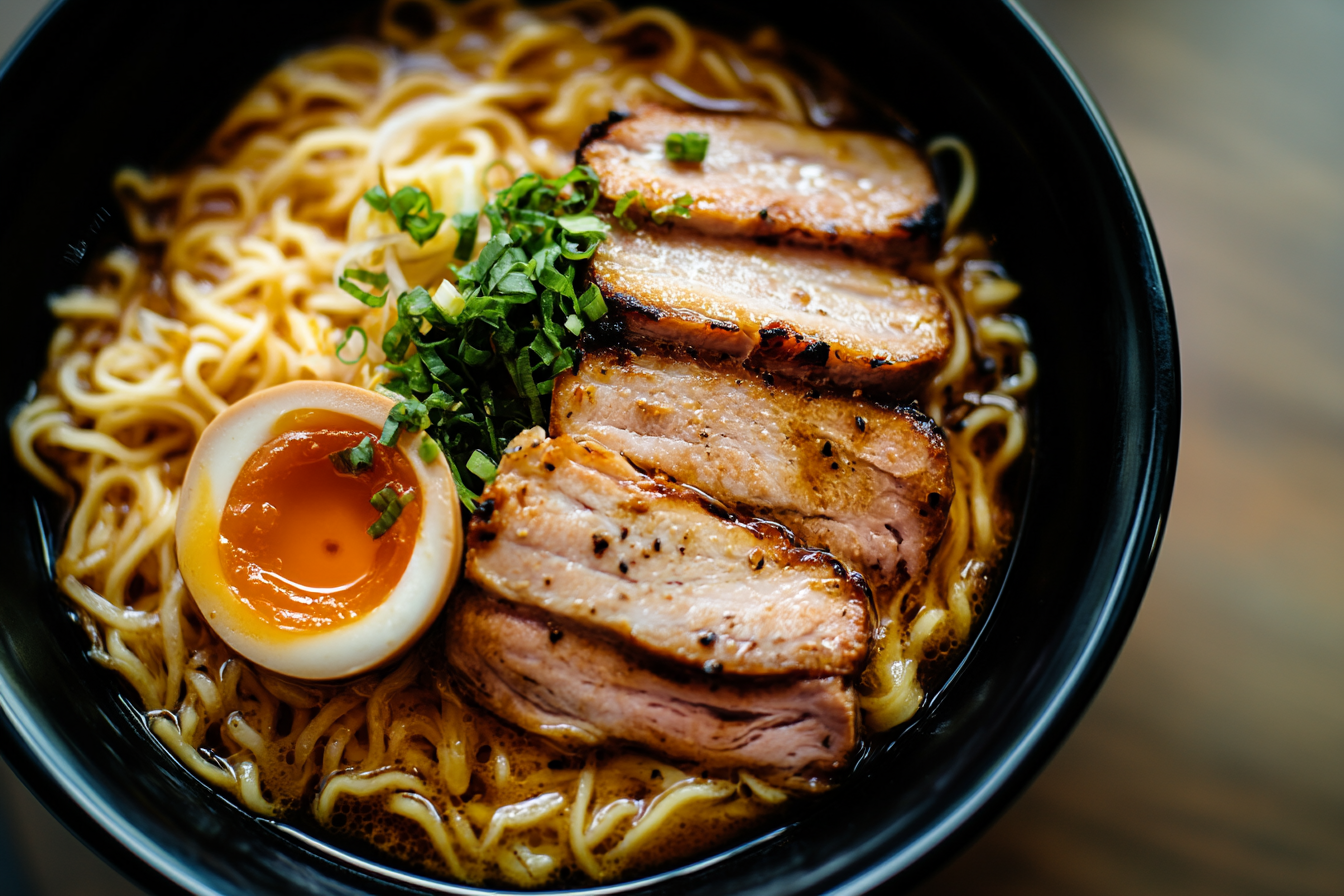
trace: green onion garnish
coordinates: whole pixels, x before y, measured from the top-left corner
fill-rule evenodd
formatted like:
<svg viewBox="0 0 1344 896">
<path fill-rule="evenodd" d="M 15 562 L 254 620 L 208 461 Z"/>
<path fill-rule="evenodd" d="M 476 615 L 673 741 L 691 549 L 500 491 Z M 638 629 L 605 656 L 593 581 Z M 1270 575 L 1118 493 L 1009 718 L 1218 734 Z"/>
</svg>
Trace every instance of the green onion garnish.
<svg viewBox="0 0 1344 896">
<path fill-rule="evenodd" d="M 368 343 L 368 336 L 362 327 L 352 325 L 347 327 L 343 339 L 336 345 L 335 352 L 337 359 L 343 363 L 349 365 L 357 364 L 362 359 L 367 351 Z M 345 350 L 351 339 L 353 334 L 357 334 L 360 338 L 358 355 L 353 358 L 349 358 Z"/>
<path fill-rule="evenodd" d="M 388 211 L 390 204 L 390 199 L 384 188 L 380 184 L 375 186 L 366 191 L 363 197 L 366 202 L 377 211 L 384 212 Z"/>
<path fill-rule="evenodd" d="M 664 146 L 666 158 L 670 161 L 683 162 L 701 162 L 705 159 L 709 142 L 709 135 L 701 132 L 688 132 L 684 133 L 672 132 L 667 135 Z"/>
<path fill-rule="evenodd" d="M 428 409 L 426 404 L 408 396 L 407 399 L 395 405 L 390 412 L 379 440 L 381 444 L 389 447 L 394 444 L 401 430 L 420 431 L 428 427 L 429 423 Z M 394 380 L 388 385 L 405 385 L 406 380 Z"/>
<path fill-rule="evenodd" d="M 397 520 L 405 507 L 415 500 L 416 495 L 414 487 L 403 494 L 399 494 L 392 486 L 386 486 L 370 498 L 370 504 L 380 511 L 380 516 L 367 530 L 371 538 L 377 539 L 386 533 Z"/>
<path fill-rule="evenodd" d="M 455 258 L 460 261 L 468 261 L 473 253 L 477 238 L 479 223 L 479 213 L 456 213 L 449 222 L 458 231 L 459 239 L 455 252 Z"/>
<path fill-rule="evenodd" d="M 617 201 L 613 210 L 613 214 L 619 224 L 632 233 L 640 225 L 632 213 L 636 205 L 657 224 L 664 224 L 669 216 L 688 218 L 691 214 L 691 207 L 696 200 L 689 193 L 678 196 L 672 202 L 653 210 L 649 209 L 642 195 L 635 189 L 625 194 Z"/>
<path fill-rule="evenodd" d="M 388 416 L 379 442 L 392 446 L 402 432 L 423 432 L 419 450 L 427 463 L 431 444 L 443 450 L 463 505 L 473 510 L 481 489 L 493 479 L 503 449 L 518 432 L 547 422 L 554 376 L 573 368 L 582 329 L 608 312 L 600 290 L 581 281 L 579 270 L 606 237 L 611 225 L 595 213 L 599 197 L 598 179 L 591 169 L 581 165 L 556 180 L 525 173 L 477 212 L 454 215 L 452 225 L 458 230 L 457 259 L 467 262 L 452 268 L 456 282 L 432 287 L 433 294 L 418 286 L 396 297 L 397 318 L 382 339 L 387 377 L 374 388 L 398 402 Z M 395 213 L 396 199 L 374 189 L 366 197 L 372 206 Z M 482 222 L 489 222 L 489 237 L 472 259 Z"/>
<path fill-rule="evenodd" d="M 375 309 L 383 307 L 387 298 L 387 294 L 376 295 L 369 293 L 358 286 L 351 280 L 343 276 L 338 281 L 340 288 L 352 296 L 370 307 Z"/>
<path fill-rule="evenodd" d="M 372 468 L 374 459 L 374 451 L 372 438 L 366 435 L 358 445 L 330 454 L 329 458 L 339 472 L 345 474 L 357 474 Z"/>
<path fill-rule="evenodd" d="M 367 191 L 363 197 L 368 204 L 379 212 L 391 212 L 400 230 L 407 233 L 420 245 L 434 237 L 445 218 L 444 214 L 433 210 L 430 196 L 424 191 L 414 186 L 405 186 L 389 197 L 385 189 L 380 184 Z"/>
<path fill-rule="evenodd" d="M 350 280 L 356 280 L 380 289 L 386 287 L 388 283 L 388 276 L 384 273 L 377 273 L 358 268 L 346 268 L 343 273 L 343 277 Z"/>
<path fill-rule="evenodd" d="M 638 190 L 630 190 L 618 199 L 613 210 L 614 217 L 626 230 L 633 231 L 637 229 L 639 223 L 627 216 L 634 202 L 639 201 L 643 205 L 641 195 Z"/>
<path fill-rule="evenodd" d="M 475 450 L 467 461 L 466 468 L 485 483 L 492 482 L 497 474 L 497 465 L 493 462 L 481 451 Z"/>
<path fill-rule="evenodd" d="M 670 203 L 650 212 L 650 218 L 657 224 L 663 224 L 668 216 L 672 215 L 687 218 L 691 215 L 690 207 L 696 200 L 689 194 L 681 194 Z"/>
</svg>

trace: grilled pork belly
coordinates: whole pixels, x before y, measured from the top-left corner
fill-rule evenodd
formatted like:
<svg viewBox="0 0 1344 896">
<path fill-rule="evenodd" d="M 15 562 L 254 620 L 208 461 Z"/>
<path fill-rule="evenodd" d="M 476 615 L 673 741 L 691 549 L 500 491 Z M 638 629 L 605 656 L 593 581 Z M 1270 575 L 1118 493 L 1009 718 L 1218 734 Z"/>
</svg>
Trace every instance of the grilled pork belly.
<svg viewBox="0 0 1344 896">
<path fill-rule="evenodd" d="M 611 450 L 565 437 L 547 440 L 538 427 L 515 438 L 468 529 L 466 575 L 496 595 L 552 613 L 625 640 L 652 655 L 707 671 L 746 675 L 847 675 L 857 670 L 866 656 L 869 641 L 868 598 L 864 582 L 827 554 L 798 548 L 781 528 L 768 523 L 739 521 L 691 489 L 644 475 Z"/>
<path fill-rule="evenodd" d="M 628 651 L 577 626 L 485 596 L 471 588 L 450 607 L 448 658 L 479 704 L 523 729 L 577 747 L 612 741 L 636 743 L 668 756 L 698 761 L 717 768 L 745 766 L 788 774 L 829 771 L 842 768 L 857 738 L 856 692 L 838 677 L 743 682 L 675 668 L 656 670 Z"/>
<path fill-rule="evenodd" d="M 712 234 L 745 237 L 776 237 L 795 244 L 826 247 L 843 246 L 886 264 L 926 255 L 941 236 L 943 214 L 935 182 L 927 163 L 913 147 L 899 140 L 863 132 L 818 129 L 759 117 L 676 111 L 648 104 L 631 115 L 588 128 L 577 154 L 578 162 L 590 165 L 599 176 L 603 195 L 611 201 L 637 190 L 651 209 L 662 206 L 687 193 L 696 198 L 689 220 L 675 222 Z M 702 163 L 668 161 L 663 142 L 671 132 L 700 132 L 709 135 L 708 151 Z"/>
<path fill-rule="evenodd" d="M 588 274 L 632 333 L 669 343 L 716 351 L 802 381 L 878 389 L 907 396 L 935 374 L 945 360 L 952 342 L 947 306 L 936 289 L 909 281 L 891 270 L 860 259 L 808 249 L 762 246 L 749 241 L 720 239 L 678 229 L 646 227 L 632 233 L 615 226 L 593 257 Z"/>
<path fill-rule="evenodd" d="M 925 416 L 910 408 L 887 409 L 857 398 L 824 394 L 779 380 L 772 381 L 731 362 L 709 362 L 680 353 L 664 354 L 607 349 L 588 352 L 576 371 L 557 377 L 552 395 L 551 432 L 595 439 L 646 469 L 657 469 L 745 512 L 777 519 L 810 545 L 823 548 L 866 576 L 874 587 L 889 587 L 923 574 L 929 553 L 942 536 L 955 487 L 942 431 Z"/>
</svg>

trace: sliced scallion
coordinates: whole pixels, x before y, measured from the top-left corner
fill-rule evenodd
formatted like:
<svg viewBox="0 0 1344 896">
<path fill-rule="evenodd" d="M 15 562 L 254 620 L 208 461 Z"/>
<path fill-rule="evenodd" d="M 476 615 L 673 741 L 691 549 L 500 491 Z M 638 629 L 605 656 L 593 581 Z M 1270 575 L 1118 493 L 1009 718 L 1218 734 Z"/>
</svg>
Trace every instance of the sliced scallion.
<svg viewBox="0 0 1344 896">
<path fill-rule="evenodd" d="M 465 465 L 468 470 L 487 484 L 493 481 L 497 474 L 497 465 L 479 450 L 474 450 Z"/>
<path fill-rule="evenodd" d="M 370 498 L 370 504 L 380 511 L 380 516 L 367 530 L 371 538 L 377 539 L 386 533 L 398 519 L 405 507 L 415 500 L 416 494 L 414 487 L 401 495 L 391 486 L 386 486 Z"/>
<path fill-rule="evenodd" d="M 422 189 L 412 186 L 403 187 L 390 196 L 381 185 L 372 188 L 364 194 L 364 200 L 377 211 L 391 213 L 400 230 L 410 235 L 421 246 L 436 235 L 446 216 L 434 210 L 429 195 Z"/>
<path fill-rule="evenodd" d="M 366 436 L 358 444 L 349 448 L 329 454 L 329 459 L 339 472 L 345 474 L 356 474 L 372 469 L 374 461 L 374 450 L 372 437 Z"/>
<path fill-rule="evenodd" d="M 583 327 L 606 313 L 606 304 L 597 288 L 585 288 L 578 278 L 581 262 L 591 256 L 610 231 L 610 221 L 595 214 L 600 194 L 596 173 L 582 165 L 557 179 L 524 173 L 477 212 L 460 213 L 451 219 L 458 236 L 454 273 L 430 293 L 418 286 L 396 297 L 397 318 L 381 333 L 387 378 L 374 388 L 396 401 L 378 441 L 392 446 L 403 432 L 425 432 L 419 443 L 422 460 L 434 445 L 444 453 L 463 505 L 472 510 L 482 487 L 493 479 L 503 448 L 516 433 L 546 421 L 554 377 L 572 368 Z M 412 237 L 436 225 L 427 195 L 404 187 L 389 197 L 385 190 L 372 190 L 365 196 L 373 208 L 391 213 Z M 344 279 L 374 289 L 379 283 L 352 268 Z M 350 289 L 364 290 L 352 282 L 346 291 L 379 308 L 388 296 L 361 296 Z M 488 237 L 476 252 L 482 221 L 489 223 Z"/>
<path fill-rule="evenodd" d="M 706 156 L 709 142 L 709 135 L 701 132 L 688 132 L 684 133 L 672 132 L 667 135 L 664 144 L 665 157 L 670 161 L 681 162 L 703 162 Z"/>
<path fill-rule="evenodd" d="M 345 364 L 350 365 L 356 364 L 365 356 L 368 346 L 368 336 L 362 327 L 352 325 L 347 327 L 344 336 L 336 346 L 335 353 L 338 360 Z M 346 348 L 355 334 L 359 336 L 359 352 L 355 357 L 349 358 Z"/>
</svg>

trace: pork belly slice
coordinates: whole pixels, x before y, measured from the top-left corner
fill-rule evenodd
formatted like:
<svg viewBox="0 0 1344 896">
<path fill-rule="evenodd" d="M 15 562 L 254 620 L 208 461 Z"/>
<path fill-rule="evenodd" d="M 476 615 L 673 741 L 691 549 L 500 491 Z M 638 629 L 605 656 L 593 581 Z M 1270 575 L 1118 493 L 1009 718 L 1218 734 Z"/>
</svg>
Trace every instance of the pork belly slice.
<svg viewBox="0 0 1344 896">
<path fill-rule="evenodd" d="M 466 574 L 494 594 L 600 630 L 661 658 L 711 672 L 747 675 L 847 675 L 857 670 L 867 655 L 869 637 L 868 596 L 864 581 L 826 553 L 797 547 L 785 531 L 774 524 L 739 521 L 692 489 L 646 476 L 613 451 L 566 437 L 547 439 L 538 427 L 515 438 L 468 529 Z"/>
<path fill-rule="evenodd" d="M 810 545 L 823 548 L 866 576 L 874 589 L 893 587 L 924 574 L 930 552 L 943 534 L 955 486 L 943 433 L 930 419 L 912 408 L 888 409 L 858 398 L 823 393 L 778 379 L 771 380 L 730 362 L 710 362 L 680 353 L 605 349 L 588 352 L 575 372 L 556 378 L 552 400 L 551 432 L 593 438 L 649 470 L 657 469 L 745 512 L 777 519 Z"/>
<path fill-rule="evenodd" d="M 716 351 L 801 381 L 877 389 L 907 396 L 933 376 L 944 363 L 952 342 L 948 311 L 938 290 L 907 280 L 891 270 L 860 259 L 808 249 L 762 246 L 749 241 L 720 239 L 678 229 L 645 227 L 633 233 L 615 226 L 590 263 L 589 276 L 632 333 L 669 343 Z"/>
<path fill-rule="evenodd" d="M 675 222 L 710 234 L 744 237 L 772 237 L 800 245 L 848 248 L 886 264 L 927 256 L 940 240 L 944 214 L 934 179 L 923 156 L 906 142 L 875 134 L 843 130 L 823 130 L 761 117 L 674 110 L 647 104 L 629 116 L 612 118 L 587 130 L 576 155 L 579 162 L 590 165 L 600 178 L 603 196 L 613 201 L 633 190 L 641 194 L 650 208 L 662 206 L 687 193 L 696 198 L 689 218 Z M 710 136 L 706 158 L 700 163 L 668 161 L 663 148 L 668 133 L 702 132 Z"/>
<path fill-rule="evenodd" d="M 637 744 L 671 758 L 691 760 L 714 768 L 747 767 L 786 774 L 827 772 L 842 768 L 855 747 L 857 736 L 857 702 L 854 690 L 838 677 L 773 680 L 725 680 L 694 671 L 654 670 L 632 653 L 573 625 L 493 599 L 470 587 L 449 607 L 448 659 L 474 700 L 506 721 L 569 746 L 593 745 L 613 741 Z"/>
</svg>

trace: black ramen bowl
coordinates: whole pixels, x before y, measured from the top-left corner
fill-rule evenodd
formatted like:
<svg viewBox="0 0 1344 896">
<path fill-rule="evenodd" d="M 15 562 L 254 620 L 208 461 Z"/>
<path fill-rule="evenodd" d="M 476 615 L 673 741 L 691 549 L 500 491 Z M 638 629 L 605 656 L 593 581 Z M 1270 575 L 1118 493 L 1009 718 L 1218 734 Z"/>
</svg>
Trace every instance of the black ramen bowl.
<svg viewBox="0 0 1344 896">
<path fill-rule="evenodd" d="M 1106 675 L 1135 616 L 1155 559 L 1175 473 L 1179 404 L 1176 336 L 1165 276 L 1148 215 L 1114 138 L 1083 86 L 1039 30 L 1012 4 L 963 0 L 786 5 L 756 0 L 743 4 L 672 3 L 694 22 L 730 32 L 764 21 L 839 65 L 855 82 L 929 134 L 957 133 L 976 150 L 982 180 L 972 223 L 996 237 L 996 252 L 1026 289 L 1016 311 L 1030 323 L 1039 360 L 1032 449 L 1022 462 L 1020 529 L 968 651 L 914 720 L 866 761 L 847 784 L 796 813 L 781 830 L 659 876 L 585 892 L 660 894 L 854 894 L 913 883 L 983 830 L 1031 780 L 1074 725 Z M 0 167 L 3 176 L 0 251 L 9 311 L 0 393 L 7 408 L 22 400 L 42 366 L 51 327 L 43 297 L 82 278 L 89 257 L 123 236 L 109 182 L 119 166 L 169 167 L 183 163 L 248 86 L 286 56 L 333 38 L 370 31 L 371 4 L 346 0 L 242 0 L 213 4 L 158 0 L 67 0 L 51 8 L 5 63 L 0 78 Z M 5 452 L 0 521 L 0 739 L 6 759 L 43 802 L 89 845 L 151 891 L 213 894 L 481 893 L 386 868 L 247 812 L 187 772 L 148 733 L 129 687 L 86 657 L 88 644 L 51 580 L 51 559 L 60 539 L 61 511 Z"/>
</svg>

